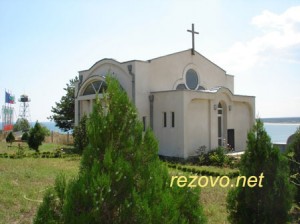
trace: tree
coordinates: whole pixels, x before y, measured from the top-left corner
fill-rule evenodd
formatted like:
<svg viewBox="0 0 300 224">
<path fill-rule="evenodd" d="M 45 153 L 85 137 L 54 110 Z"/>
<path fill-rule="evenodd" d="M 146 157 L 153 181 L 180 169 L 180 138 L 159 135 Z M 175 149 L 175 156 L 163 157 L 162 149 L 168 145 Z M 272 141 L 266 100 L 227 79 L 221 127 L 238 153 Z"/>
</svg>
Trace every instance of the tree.
<svg viewBox="0 0 300 224">
<path fill-rule="evenodd" d="M 229 221 L 232 223 L 286 223 L 288 219 L 288 212 L 291 208 L 293 195 L 293 188 L 289 181 L 289 169 L 287 159 L 280 152 L 278 148 L 272 145 L 271 141 L 264 128 L 262 123 L 259 119 L 256 124 L 248 135 L 247 145 L 247 149 L 241 160 L 240 174 L 247 177 L 254 176 L 259 177 L 263 172 L 264 178 L 262 181 L 262 187 L 258 187 L 258 183 L 255 187 L 244 186 L 246 187 L 240 186 L 229 191 L 227 198 L 227 209 L 229 213 Z"/>
<path fill-rule="evenodd" d="M 31 128 L 29 132 L 28 145 L 31 149 L 33 149 L 38 152 L 39 151 L 38 149 L 40 145 L 41 145 L 44 140 L 46 136 L 47 135 L 49 134 L 49 130 L 46 128 L 40 125 L 41 124 L 37 121 L 34 126 L 35 127 Z"/>
<path fill-rule="evenodd" d="M 27 119 L 23 118 L 19 118 L 14 125 L 13 130 L 16 131 L 28 131 L 30 129 L 30 125 Z"/>
<path fill-rule="evenodd" d="M 29 136 L 28 132 L 24 132 L 22 135 L 21 140 L 26 141 L 28 141 L 29 137 Z"/>
<path fill-rule="evenodd" d="M 291 182 L 295 185 L 297 190 L 295 196 L 295 200 L 298 205 L 300 205 L 300 129 L 299 127 L 293 136 L 291 143 L 288 145 L 287 154 L 288 157 L 290 162 L 291 180 Z"/>
<path fill-rule="evenodd" d="M 34 223 L 144 223 L 204 223 L 205 219 L 203 214 L 202 207 L 199 203 L 199 189 L 193 190 L 176 187 L 170 188 L 170 178 L 167 168 L 158 158 L 158 143 L 152 131 L 148 129 L 143 136 L 143 126 L 137 117 L 137 112 L 124 91 L 120 89 L 119 83 L 115 79 L 107 77 L 108 88 L 102 100 L 97 99 L 93 110 L 87 122 L 87 128 L 89 144 L 84 151 L 78 176 L 66 184 L 62 181 L 58 181 L 55 188 L 60 190 L 52 190 L 45 195 L 45 199 L 38 210 Z M 51 199 L 50 195 L 55 195 Z"/>
<path fill-rule="evenodd" d="M 74 126 L 75 106 L 75 84 L 78 80 L 78 77 L 76 75 L 75 79 L 71 79 L 64 90 L 66 91 L 66 95 L 61 97 L 61 98 L 60 102 L 55 102 L 55 107 L 52 107 L 51 112 L 54 114 L 48 118 L 51 120 L 55 120 L 53 121 L 57 124 L 55 125 L 61 129 L 61 130 L 66 131 L 72 130 Z"/>
<path fill-rule="evenodd" d="M 13 136 L 13 132 L 9 132 L 8 136 L 6 138 L 6 142 L 12 144 L 12 143 L 15 139 L 14 134 Z"/>
<path fill-rule="evenodd" d="M 79 123 L 79 125 L 74 127 L 73 135 L 74 139 L 74 145 L 76 149 L 80 152 L 83 152 L 83 149 L 88 145 L 88 141 L 86 125 L 87 121 L 87 117 L 86 115 L 82 117 Z"/>
</svg>

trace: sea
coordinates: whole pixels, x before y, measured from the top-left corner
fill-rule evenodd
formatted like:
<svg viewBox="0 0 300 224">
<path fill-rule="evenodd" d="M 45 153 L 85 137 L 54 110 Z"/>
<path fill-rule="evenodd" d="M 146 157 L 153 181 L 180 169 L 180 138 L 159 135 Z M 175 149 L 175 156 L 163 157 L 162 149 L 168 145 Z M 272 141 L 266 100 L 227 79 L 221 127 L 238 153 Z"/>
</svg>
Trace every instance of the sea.
<svg viewBox="0 0 300 224">
<path fill-rule="evenodd" d="M 298 128 L 300 128 L 300 117 L 290 117 L 288 118 L 264 118 L 260 119 L 264 122 L 264 125 L 265 129 L 271 138 L 272 143 L 286 143 L 288 138 L 293 134 L 295 133 Z M 45 126 L 51 131 L 62 133 L 66 133 L 68 132 L 64 132 L 57 127 L 56 127 L 54 122 L 40 122 L 41 124 Z M 33 126 L 35 122 L 30 122 L 31 126 Z M 1 126 L 0 127 L 2 127 L 2 123 L 0 122 Z"/>
<path fill-rule="evenodd" d="M 272 143 L 279 143 L 284 144 L 282 143 L 287 143 L 287 139 L 293 134 L 295 133 L 298 128 L 300 128 L 300 117 L 290 117 L 288 118 L 264 118 L 260 119 L 264 122 L 265 131 L 266 130 L 268 134 L 271 138 Z"/>
</svg>

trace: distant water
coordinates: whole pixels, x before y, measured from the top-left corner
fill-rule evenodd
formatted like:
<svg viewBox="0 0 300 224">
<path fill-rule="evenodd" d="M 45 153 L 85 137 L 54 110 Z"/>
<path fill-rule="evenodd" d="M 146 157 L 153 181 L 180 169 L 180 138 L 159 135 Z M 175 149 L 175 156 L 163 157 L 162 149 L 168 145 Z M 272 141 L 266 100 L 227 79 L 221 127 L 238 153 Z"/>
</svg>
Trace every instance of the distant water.
<svg viewBox="0 0 300 224">
<path fill-rule="evenodd" d="M 267 132 L 271 138 L 272 143 L 286 143 L 288 138 L 293 134 L 296 132 L 297 128 L 299 128 L 300 126 L 300 117 L 295 117 L 297 118 L 266 118 L 262 119 L 264 123 L 264 126 Z"/>
<path fill-rule="evenodd" d="M 54 122 L 40 122 L 40 124 L 41 124 L 48 128 L 50 131 L 62 133 L 67 133 L 65 132 L 64 132 L 57 127 L 56 127 Z M 33 127 L 35 123 L 36 122 L 30 122 L 31 127 Z M 2 122 L 0 122 L 0 129 L 2 129 Z"/>
<path fill-rule="evenodd" d="M 297 117 L 293 118 L 262 118 L 263 123 L 264 121 L 264 126 L 271 139 L 273 143 L 286 143 L 289 136 L 293 134 L 294 134 L 298 127 L 300 127 L 300 117 Z M 54 122 L 39 122 L 48 128 L 51 131 L 62 133 L 66 133 L 56 127 Z M 31 126 L 33 126 L 35 122 L 31 122 Z M 1 126 L 0 127 L 2 130 L 2 123 L 0 122 Z"/>
</svg>

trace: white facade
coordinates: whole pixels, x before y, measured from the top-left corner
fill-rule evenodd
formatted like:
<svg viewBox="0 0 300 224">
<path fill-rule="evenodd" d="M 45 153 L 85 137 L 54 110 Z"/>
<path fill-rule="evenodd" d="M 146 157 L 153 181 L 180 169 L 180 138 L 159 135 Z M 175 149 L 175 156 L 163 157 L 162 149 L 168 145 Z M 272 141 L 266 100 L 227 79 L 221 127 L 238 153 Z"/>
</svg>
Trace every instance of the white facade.
<svg viewBox="0 0 300 224">
<path fill-rule="evenodd" d="M 194 156 L 196 151 L 200 146 L 204 146 L 208 149 L 213 149 L 221 145 L 229 144 L 237 151 L 245 150 L 247 133 L 255 122 L 255 98 L 251 96 L 234 95 L 234 77 L 228 74 L 222 69 L 198 53 L 192 55 L 190 50 L 184 51 L 146 61 L 135 60 L 121 63 L 111 59 L 103 59 L 94 64 L 90 69 L 79 72 L 80 80 L 76 87 L 75 94 L 75 121 L 77 125 L 82 115 L 91 113 L 96 92 L 100 92 L 105 84 L 105 76 L 109 73 L 114 75 L 119 81 L 121 85 L 135 104 L 138 110 L 140 119 L 152 128 L 159 141 L 159 154 L 164 156 L 184 158 Z"/>
</svg>

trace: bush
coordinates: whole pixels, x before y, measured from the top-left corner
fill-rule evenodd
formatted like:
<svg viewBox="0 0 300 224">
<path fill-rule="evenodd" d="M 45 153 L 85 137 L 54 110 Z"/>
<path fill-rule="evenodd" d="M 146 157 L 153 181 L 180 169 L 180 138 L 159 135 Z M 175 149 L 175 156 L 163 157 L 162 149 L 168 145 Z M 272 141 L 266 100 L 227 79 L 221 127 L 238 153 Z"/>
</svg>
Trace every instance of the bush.
<svg viewBox="0 0 300 224">
<path fill-rule="evenodd" d="M 87 130 L 86 127 L 87 117 L 85 114 L 81 119 L 78 126 L 75 126 L 73 133 L 74 141 L 74 145 L 76 149 L 77 149 L 79 153 L 82 153 L 84 149 L 88 144 Z"/>
<path fill-rule="evenodd" d="M 26 141 L 28 141 L 29 137 L 29 136 L 28 132 L 24 132 L 22 135 L 21 140 Z"/>
<path fill-rule="evenodd" d="M 108 87 L 101 102 L 97 99 L 93 110 L 88 120 L 87 125 L 89 144 L 83 152 L 79 174 L 77 178 L 67 183 L 65 191 L 57 190 L 58 183 L 56 186 L 56 195 L 62 195 L 57 199 L 63 208 L 59 208 L 56 204 L 45 201 L 40 207 L 34 223 L 163 223 L 205 223 L 202 207 L 199 201 L 199 189 L 184 189 L 177 187 L 170 188 L 170 177 L 166 167 L 158 158 L 158 142 L 149 128 L 143 136 L 143 126 L 138 119 L 136 110 L 116 80 L 108 77 L 107 81 Z M 47 209 L 51 211 L 59 211 L 58 217 L 53 212 L 43 215 Z"/>
<path fill-rule="evenodd" d="M 6 138 L 6 142 L 12 144 L 12 143 L 15 139 L 14 134 L 13 136 L 13 132 L 9 132 L 8 136 Z"/>
<path fill-rule="evenodd" d="M 201 153 L 198 158 L 198 165 L 205 165 L 210 166 L 210 165 L 214 166 L 218 166 L 222 167 L 226 165 L 230 166 L 232 159 L 230 159 L 230 157 L 225 154 L 226 150 L 224 147 L 219 147 L 206 153 Z"/>
<path fill-rule="evenodd" d="M 224 150 L 224 148 L 222 147 L 218 147 L 218 148 L 213 151 L 214 152 L 208 153 L 210 154 L 209 156 L 209 160 L 211 164 L 211 165 L 218 166 L 222 166 L 220 167 L 224 166 L 226 156 Z"/>
<path fill-rule="evenodd" d="M 290 210 L 292 203 L 293 191 L 292 186 L 289 181 L 289 172 L 287 160 L 280 152 L 278 148 L 273 146 L 269 137 L 263 127 L 263 124 L 259 119 L 256 124 L 248 135 L 247 145 L 247 149 L 241 160 L 240 171 L 241 175 L 248 177 L 253 176 L 259 177 L 263 172 L 264 178 L 262 182 L 262 187 L 257 186 L 253 187 L 244 187 L 240 186 L 230 190 L 227 196 L 227 209 L 229 213 L 229 217 L 228 218 L 231 223 L 287 223 L 288 219 L 288 211 Z"/>
</svg>

